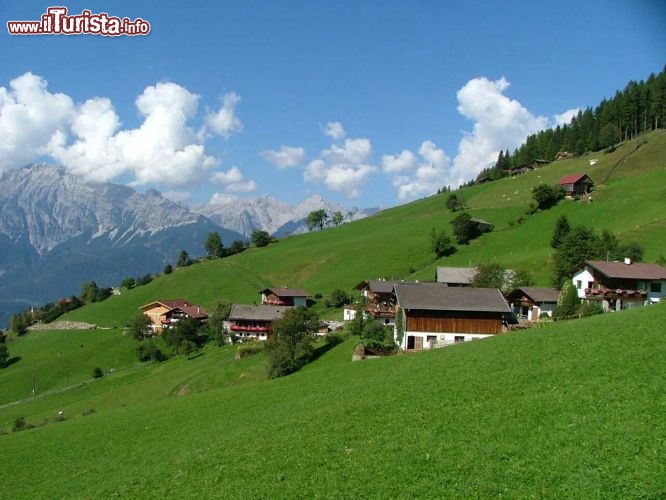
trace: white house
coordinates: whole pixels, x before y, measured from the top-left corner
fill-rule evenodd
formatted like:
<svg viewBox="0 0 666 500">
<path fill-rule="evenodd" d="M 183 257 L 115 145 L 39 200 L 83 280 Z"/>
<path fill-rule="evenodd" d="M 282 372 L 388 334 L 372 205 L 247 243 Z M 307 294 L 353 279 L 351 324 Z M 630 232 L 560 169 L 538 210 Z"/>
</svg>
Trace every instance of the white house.
<svg viewBox="0 0 666 500">
<path fill-rule="evenodd" d="M 666 269 L 657 264 L 635 263 L 626 258 L 623 262 L 587 261 L 575 271 L 572 280 L 574 286 L 581 300 L 600 302 L 605 311 L 618 310 L 642 306 L 652 302 L 658 302 L 666 296 Z"/>
</svg>

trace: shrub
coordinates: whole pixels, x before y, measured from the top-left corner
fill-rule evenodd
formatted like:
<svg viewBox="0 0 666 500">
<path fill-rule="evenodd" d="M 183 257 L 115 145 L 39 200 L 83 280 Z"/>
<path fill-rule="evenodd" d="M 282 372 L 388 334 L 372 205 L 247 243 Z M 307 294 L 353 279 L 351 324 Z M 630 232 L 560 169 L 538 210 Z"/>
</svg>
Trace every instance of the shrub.
<svg viewBox="0 0 666 500">
<path fill-rule="evenodd" d="M 349 337 L 349 333 L 345 330 L 341 330 L 343 331 L 339 331 L 328 333 L 325 338 L 326 343 L 331 346 L 334 346 L 344 342 Z"/>
<path fill-rule="evenodd" d="M 332 305 L 337 308 L 341 307 L 348 302 L 350 298 L 344 290 L 340 289 L 336 289 L 331 292 Z"/>
<path fill-rule="evenodd" d="M 398 346 L 392 342 L 381 342 L 376 340 L 370 339 L 365 339 L 361 341 L 366 355 L 368 354 L 378 356 L 384 356 L 394 354 L 398 351 Z"/>
<path fill-rule="evenodd" d="M 15 419 L 15 420 L 12 427 L 12 431 L 14 432 L 18 432 L 24 430 L 28 428 L 28 424 L 26 422 L 25 417 L 21 416 L 20 416 Z"/>
<path fill-rule="evenodd" d="M 595 315 L 599 314 L 603 314 L 604 311 L 602 305 L 598 302 L 595 301 L 591 302 L 587 302 L 581 305 L 578 311 L 581 317 L 586 317 Z"/>
<path fill-rule="evenodd" d="M 453 254 L 456 250 L 451 237 L 442 230 L 437 231 L 432 227 L 430 238 L 430 248 L 436 255 L 439 258 Z"/>
<path fill-rule="evenodd" d="M 259 342 L 247 342 L 249 343 L 244 343 L 238 346 L 235 356 L 235 359 L 239 360 L 256 355 L 263 351 L 263 345 Z"/>
<path fill-rule="evenodd" d="M 560 186 L 554 186 L 546 184 L 539 184 L 532 189 L 533 198 L 539 210 L 546 210 L 556 205 L 565 196 L 564 189 Z"/>
<path fill-rule="evenodd" d="M 139 344 L 137 348 L 137 356 L 139 360 L 143 362 L 150 361 L 160 362 L 169 358 L 162 352 L 154 341 L 150 339 Z"/>
<path fill-rule="evenodd" d="M 93 378 L 102 378 L 104 375 L 103 369 L 99 367 L 95 367 L 93 370 Z"/>
</svg>

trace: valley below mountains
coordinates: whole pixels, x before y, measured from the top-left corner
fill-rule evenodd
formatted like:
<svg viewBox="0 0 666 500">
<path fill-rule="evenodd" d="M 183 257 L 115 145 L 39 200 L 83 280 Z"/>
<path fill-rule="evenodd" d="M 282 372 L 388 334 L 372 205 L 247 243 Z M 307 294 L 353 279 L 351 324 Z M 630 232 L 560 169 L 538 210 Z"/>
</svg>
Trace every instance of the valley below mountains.
<svg viewBox="0 0 666 500">
<path fill-rule="evenodd" d="M 264 230 L 277 237 L 306 231 L 304 220 L 310 211 L 322 208 L 340 211 L 350 219 L 363 217 L 370 212 L 346 209 L 326 203 L 320 196 L 314 196 L 294 207 L 268 196 L 254 199 L 244 199 L 225 205 L 203 205 L 193 209 L 172 201 L 151 188 L 143 194 L 123 185 L 89 182 L 56 166 L 42 164 L 4 171 L 0 176 L 0 327 L 6 326 L 10 315 L 18 311 L 80 293 L 82 283 L 93 280 L 101 287 L 117 286 L 125 277 L 135 277 L 160 272 L 168 262 L 174 265 L 181 250 L 186 250 L 191 257 L 204 255 L 203 245 L 209 232 L 218 232 L 226 247 L 236 240 L 247 241 L 254 230 Z"/>
</svg>

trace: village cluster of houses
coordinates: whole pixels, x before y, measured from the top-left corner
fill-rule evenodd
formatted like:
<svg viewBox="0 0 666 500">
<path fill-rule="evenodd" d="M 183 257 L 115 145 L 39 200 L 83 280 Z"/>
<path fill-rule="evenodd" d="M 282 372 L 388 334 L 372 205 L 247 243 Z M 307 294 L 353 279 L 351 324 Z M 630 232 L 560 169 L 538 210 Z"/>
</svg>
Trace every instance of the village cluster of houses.
<svg viewBox="0 0 666 500">
<path fill-rule="evenodd" d="M 352 304 L 344 306 L 343 319 L 350 322 L 359 313 L 373 317 L 394 331 L 394 337 L 400 348 L 406 351 L 430 349 L 489 337 L 506 331 L 510 318 L 532 323 L 544 317 L 552 317 L 561 291 L 555 288 L 521 287 L 504 296 L 498 288 L 475 288 L 471 286 L 477 270 L 473 268 L 438 267 L 434 282 L 411 283 L 381 279 L 363 281 L 354 287 L 365 299 L 363 307 Z M 627 259 L 623 262 L 586 261 L 573 273 L 572 282 L 581 301 L 598 302 L 606 312 L 638 307 L 661 301 L 666 295 L 666 269 L 657 264 L 635 263 Z M 308 305 L 312 298 L 305 290 L 283 287 L 260 290 L 261 304 L 234 304 L 224 328 L 242 340 L 267 340 L 271 334 L 273 322 L 281 317 L 288 308 Z M 208 313 L 201 307 L 183 300 L 157 300 L 139 308 L 151 319 L 151 328 L 157 335 L 181 319 L 189 316 L 205 323 Z"/>
</svg>

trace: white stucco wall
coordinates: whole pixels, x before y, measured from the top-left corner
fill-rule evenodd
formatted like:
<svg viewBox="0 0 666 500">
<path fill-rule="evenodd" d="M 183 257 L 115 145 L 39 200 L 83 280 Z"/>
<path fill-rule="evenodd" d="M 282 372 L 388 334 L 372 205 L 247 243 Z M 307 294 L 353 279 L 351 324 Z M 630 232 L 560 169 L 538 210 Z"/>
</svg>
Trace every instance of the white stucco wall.
<svg viewBox="0 0 666 500">
<path fill-rule="evenodd" d="M 407 350 L 408 340 L 408 336 L 421 337 L 423 340 L 423 350 L 427 350 L 433 348 L 438 348 L 456 344 L 455 337 L 464 337 L 464 342 L 486 338 L 494 336 L 493 334 L 475 334 L 461 333 L 421 332 L 405 331 L 402 342 L 400 346 L 403 350 Z M 436 339 L 432 346 L 427 340 L 427 336 L 435 336 Z"/>
<path fill-rule="evenodd" d="M 590 283 L 594 283 L 594 276 L 587 269 L 583 269 L 573 276 L 572 281 L 573 286 L 577 289 L 577 291 L 579 298 L 584 299 L 585 297 L 585 289 L 590 287 Z M 580 288 L 577 287 L 579 281 L 580 283 Z"/>
</svg>

